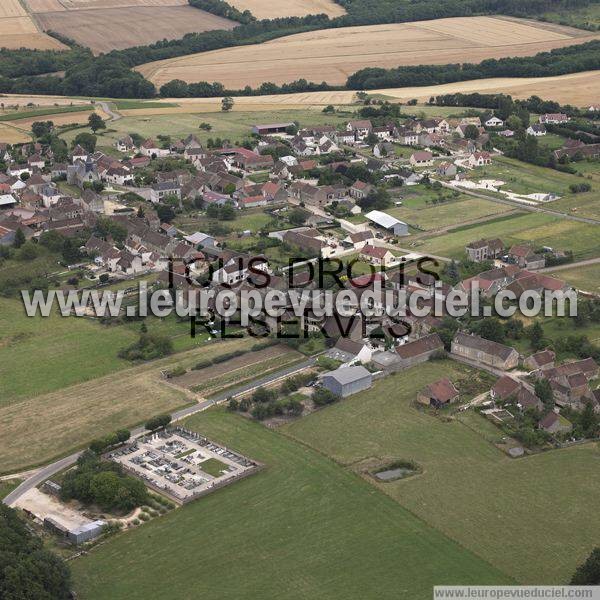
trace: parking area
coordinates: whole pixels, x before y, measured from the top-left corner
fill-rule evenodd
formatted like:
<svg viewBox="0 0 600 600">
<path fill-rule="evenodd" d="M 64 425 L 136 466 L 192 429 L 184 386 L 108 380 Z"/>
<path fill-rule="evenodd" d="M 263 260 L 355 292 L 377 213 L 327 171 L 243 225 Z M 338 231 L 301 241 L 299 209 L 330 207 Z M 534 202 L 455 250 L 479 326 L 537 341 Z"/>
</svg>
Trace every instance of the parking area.
<svg viewBox="0 0 600 600">
<path fill-rule="evenodd" d="M 180 428 L 176 428 L 140 438 L 130 445 L 108 454 L 107 458 L 121 464 L 124 469 L 143 480 L 151 488 L 167 494 L 180 503 L 185 503 L 210 491 L 246 476 L 258 469 L 260 465 L 236 452 L 219 445 L 196 433 Z"/>
</svg>

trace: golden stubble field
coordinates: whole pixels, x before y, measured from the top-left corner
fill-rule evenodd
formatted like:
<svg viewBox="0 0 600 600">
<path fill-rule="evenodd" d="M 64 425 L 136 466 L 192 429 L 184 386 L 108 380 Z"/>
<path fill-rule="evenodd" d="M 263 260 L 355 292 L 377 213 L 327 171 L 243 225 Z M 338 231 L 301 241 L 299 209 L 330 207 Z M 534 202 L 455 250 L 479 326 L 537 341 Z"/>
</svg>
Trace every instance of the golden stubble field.
<svg viewBox="0 0 600 600">
<path fill-rule="evenodd" d="M 230 0 L 229 4 L 241 11 L 249 10 L 253 15 L 259 19 L 270 19 L 291 16 L 304 16 L 312 14 L 326 14 L 332 18 L 345 14 L 343 7 L 331 0 L 288 0 L 285 2 L 275 2 L 272 0 Z"/>
<path fill-rule="evenodd" d="M 87 47 L 98 54 L 140 45 L 147 45 L 163 39 L 178 39 L 189 33 L 220 29 L 232 29 L 237 23 L 189 6 L 186 0 L 27 0 L 29 7 L 42 29 L 46 31 L 55 31 Z"/>
<path fill-rule="evenodd" d="M 343 85 L 350 74 L 367 67 L 380 67 L 389 68 L 402 65 L 441 64 L 464 62 L 477 63 L 485 59 L 512 56 L 524 56 L 600 38 L 600 34 L 559 26 L 549 26 L 531 21 L 493 17 L 461 17 L 409 23 L 366 26 L 314 31 L 285 37 L 256 45 L 223 49 L 149 63 L 138 67 L 139 71 L 159 86 L 173 79 L 180 79 L 188 82 L 207 81 L 219 81 L 230 89 L 240 89 L 247 85 L 256 86 L 267 81 L 279 84 L 303 78 L 312 81 Z"/>
<path fill-rule="evenodd" d="M 23 47 L 33 49 L 52 50 L 65 49 L 66 47 L 57 40 L 45 34 L 38 28 L 36 24 L 21 4 L 19 0 L 0 0 L 0 47 L 12 49 L 17 49 Z"/>
</svg>

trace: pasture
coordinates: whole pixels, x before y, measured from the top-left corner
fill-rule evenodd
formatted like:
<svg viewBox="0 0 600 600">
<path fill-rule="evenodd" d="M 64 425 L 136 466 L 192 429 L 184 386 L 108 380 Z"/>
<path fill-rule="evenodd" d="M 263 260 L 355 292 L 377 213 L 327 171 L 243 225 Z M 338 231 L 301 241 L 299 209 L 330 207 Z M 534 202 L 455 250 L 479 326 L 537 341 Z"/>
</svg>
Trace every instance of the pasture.
<svg viewBox="0 0 600 600">
<path fill-rule="evenodd" d="M 501 438 L 485 423 L 475 428 L 469 419 L 482 418 L 471 414 L 448 421 L 418 411 L 414 406 L 417 391 L 446 375 L 455 381 L 465 367 L 445 361 L 423 364 L 375 383 L 372 389 L 358 394 L 284 427 L 286 433 L 352 470 L 357 470 L 365 459 L 392 457 L 396 460 L 415 460 L 424 470 L 423 475 L 385 484 L 371 483 L 414 514 L 521 583 L 567 583 L 577 564 L 597 545 L 600 522 L 595 510 L 600 491 L 600 483 L 589 476 L 600 460 L 598 444 L 589 444 L 569 449 L 553 451 L 516 460 L 510 458 L 489 442 Z"/>
<path fill-rule="evenodd" d="M 111 0 L 94 0 L 87 2 L 81 0 L 41 1 L 29 0 L 31 9 L 36 13 L 35 17 L 45 31 L 54 31 L 65 36 L 90 49 L 97 54 L 140 45 L 147 45 L 163 39 L 178 39 L 189 33 L 221 29 L 232 29 L 237 23 L 190 6 L 184 0 L 146 0 L 118 2 Z"/>
<path fill-rule="evenodd" d="M 210 138 L 229 139 L 232 143 L 250 137 L 252 124 L 271 123 L 274 115 L 269 111 L 263 110 L 256 112 L 234 111 L 230 113 L 200 112 L 176 112 L 165 114 L 156 114 L 152 116 L 139 115 L 137 110 L 122 111 L 127 116 L 110 124 L 110 131 L 99 132 L 98 143 L 102 145 L 111 145 L 124 135 L 133 132 L 137 133 L 145 137 L 155 137 L 159 135 L 168 135 L 175 139 L 181 138 L 193 133 L 203 144 Z M 341 126 L 352 116 L 340 114 L 328 115 L 320 111 L 298 110 L 285 110 L 277 114 L 277 120 L 297 121 L 304 127 L 328 124 Z M 77 135 L 78 131 L 70 131 L 61 136 L 69 142 Z M 207 123 L 212 127 L 209 132 L 199 129 L 200 123 Z M 146 109 L 152 111 L 159 111 L 162 109 Z"/>
<path fill-rule="evenodd" d="M 258 19 L 272 19 L 291 16 L 304 16 L 314 14 L 326 14 L 331 18 L 346 14 L 344 8 L 332 0 L 288 0 L 285 2 L 276 3 L 269 0 L 231 0 L 230 4 L 242 12 L 248 10 Z"/>
<path fill-rule="evenodd" d="M 598 38 L 600 34 L 593 34 L 570 28 L 542 27 L 531 21 L 508 20 L 494 17 L 460 17 L 410 23 L 377 25 L 336 29 L 334 34 L 329 30 L 314 31 L 288 36 L 252 46 L 229 48 L 149 63 L 136 68 L 145 76 L 159 86 L 173 79 L 180 79 L 188 82 L 207 81 L 220 81 L 228 89 L 240 89 L 247 85 L 256 87 L 267 81 L 279 84 L 304 79 L 332 84 L 343 84 L 350 74 L 367 67 L 379 67 L 388 68 L 405 65 L 438 64 L 465 62 L 477 63 L 488 58 L 500 58 L 508 56 L 525 56 Z"/>
<path fill-rule="evenodd" d="M 17 49 L 23 47 L 32 49 L 49 50 L 60 50 L 68 48 L 57 40 L 41 32 L 34 21 L 23 7 L 19 0 L 3 0 L 0 4 L 0 47 L 11 49 Z"/>
<path fill-rule="evenodd" d="M 41 346 L 38 350 L 33 343 L 26 359 L 18 352 L 24 364 L 19 368 L 16 361 L 3 360 L 16 348 L 10 345 L 0 350 L 3 361 L 0 380 L 4 391 L 6 383 L 25 386 L 27 377 L 31 375 L 26 368 L 33 360 L 38 366 L 42 360 L 45 368 L 29 369 L 37 382 L 44 372 L 52 380 L 52 369 L 63 372 L 63 379 L 54 385 L 53 391 L 45 393 L 40 385 L 26 396 L 22 395 L 0 406 L 0 472 L 15 470 L 33 464 L 41 464 L 82 446 L 93 438 L 118 428 L 132 426 L 157 413 L 169 411 L 196 401 L 197 397 L 183 389 L 171 385 L 163 380 L 159 372 L 181 366 L 188 368 L 200 361 L 238 350 L 249 350 L 256 340 L 250 338 L 210 343 L 205 341 L 192 349 L 160 360 L 134 366 L 130 363 L 114 360 L 114 345 L 119 344 L 119 328 L 110 328 L 110 338 L 102 338 L 100 327 L 95 331 L 96 335 L 85 338 L 80 330 L 79 337 L 83 343 L 77 343 L 77 323 L 70 325 L 69 331 L 55 340 L 56 347 L 52 347 L 41 337 Z M 105 368 L 96 370 L 95 378 L 85 376 L 94 360 Z"/>
<path fill-rule="evenodd" d="M 546 245 L 557 249 L 573 251 L 576 261 L 600 256 L 598 245 L 598 226 L 569 220 L 542 213 L 528 213 L 502 216 L 484 223 L 463 226 L 450 230 L 442 236 L 434 236 L 415 241 L 414 249 L 419 252 L 427 252 L 461 260 L 465 255 L 464 246 L 474 240 L 499 236 L 507 246 L 519 243 L 531 244 L 536 247 Z M 407 240 L 405 244 L 411 243 Z"/>
<path fill-rule="evenodd" d="M 382 600 L 430 600 L 434 583 L 511 583 L 505 575 L 412 515 L 392 499 L 322 455 L 282 435 L 222 409 L 212 409 L 187 420 L 184 425 L 266 464 L 265 470 L 129 532 L 117 535 L 85 556 L 71 562 L 77 593 L 88 600 L 106 600 L 117 598 L 140 600 L 150 597 L 231 599 L 236 597 L 266 600 L 356 600 L 376 597 Z"/>
</svg>

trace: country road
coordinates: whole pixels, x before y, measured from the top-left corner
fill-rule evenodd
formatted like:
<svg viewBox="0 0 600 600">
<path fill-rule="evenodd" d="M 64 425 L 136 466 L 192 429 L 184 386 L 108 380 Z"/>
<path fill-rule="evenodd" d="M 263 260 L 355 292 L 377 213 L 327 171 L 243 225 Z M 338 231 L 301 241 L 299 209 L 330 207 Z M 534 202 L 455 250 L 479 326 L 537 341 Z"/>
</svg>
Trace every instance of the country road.
<svg viewBox="0 0 600 600">
<path fill-rule="evenodd" d="M 114 122 L 124 117 L 121 114 L 112 109 L 109 102 L 104 101 L 97 101 L 97 103 L 108 116 L 109 114 L 109 121 Z"/>
<path fill-rule="evenodd" d="M 173 423 L 203 411 L 228 399 L 246 393 L 264 385 L 270 384 L 315 365 L 317 357 L 312 357 L 300 363 L 292 365 L 266 376 L 203 400 L 193 405 L 174 412 L 171 415 Z M 76 463 L 77 459 L 83 453 L 79 451 L 52 463 L 38 470 L 24 481 L 14 490 L 3 499 L 3 503 L 9 506 L 13 505 L 24 493 L 40 484 L 44 481 Z M 147 431 L 143 427 L 137 427 L 131 431 L 131 440 Z"/>
</svg>

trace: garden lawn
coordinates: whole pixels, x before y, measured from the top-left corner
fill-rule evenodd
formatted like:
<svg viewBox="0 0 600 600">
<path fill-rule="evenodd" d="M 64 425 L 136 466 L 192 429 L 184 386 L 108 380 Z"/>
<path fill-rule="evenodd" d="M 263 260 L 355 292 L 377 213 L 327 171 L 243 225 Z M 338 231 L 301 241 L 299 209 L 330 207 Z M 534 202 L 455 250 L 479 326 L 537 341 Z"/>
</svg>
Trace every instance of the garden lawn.
<svg viewBox="0 0 600 600">
<path fill-rule="evenodd" d="M 287 600 L 359 600 L 376 597 L 380 600 L 430 600 L 434 583 L 510 584 L 510 579 L 435 530 L 370 485 L 322 455 L 274 431 L 218 408 L 187 419 L 186 426 L 266 464 L 265 470 L 131 531 L 120 534 L 83 557 L 71 562 L 77 594 L 88 600 L 183 598 Z"/>
<path fill-rule="evenodd" d="M 449 421 L 418 411 L 414 406 L 417 392 L 428 384 L 446 376 L 455 381 L 461 366 L 449 361 L 435 361 L 426 363 L 376 382 L 373 387 L 284 427 L 286 433 L 350 469 L 358 462 L 372 457 L 415 461 L 425 470 L 422 475 L 386 484 L 377 483 L 369 477 L 372 484 L 425 521 L 522 583 L 550 584 L 567 583 L 577 566 L 599 542 L 600 520 L 596 508 L 600 492 L 600 480 L 590 476 L 600 466 L 600 452 L 596 443 L 563 450 L 556 450 L 514 461 L 491 444 L 489 428 L 470 428 L 456 420 Z"/>
</svg>

